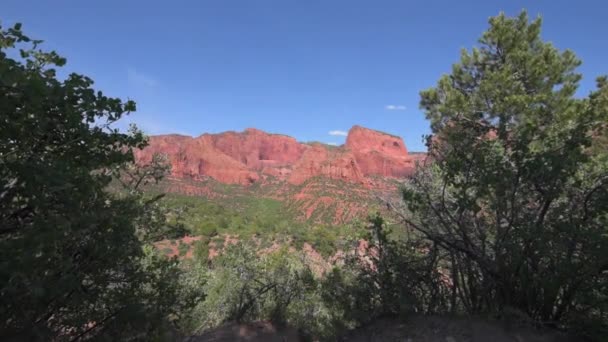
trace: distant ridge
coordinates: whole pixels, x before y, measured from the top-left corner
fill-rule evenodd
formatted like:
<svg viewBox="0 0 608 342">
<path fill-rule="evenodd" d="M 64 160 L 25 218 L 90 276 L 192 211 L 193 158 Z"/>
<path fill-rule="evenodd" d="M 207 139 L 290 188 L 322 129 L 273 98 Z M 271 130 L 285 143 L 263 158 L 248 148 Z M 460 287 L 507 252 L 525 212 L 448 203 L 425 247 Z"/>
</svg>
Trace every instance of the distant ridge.
<svg viewBox="0 0 608 342">
<path fill-rule="evenodd" d="M 267 197 L 284 201 L 288 207 L 299 211 L 303 219 L 330 217 L 334 223 L 345 222 L 353 218 L 365 216 L 377 201 L 377 192 L 396 195 L 398 182 L 413 173 L 417 164 L 427 158 L 425 153 L 409 153 L 402 138 L 360 126 L 353 126 L 348 133 L 345 144 L 338 146 L 312 142 L 304 143 L 285 135 L 267 133 L 257 129 L 247 129 L 242 132 L 231 131 L 214 134 L 205 133 L 197 137 L 192 137 L 172 134 L 151 136 L 147 147 L 134 153 L 137 163 L 146 164 L 158 153 L 166 155 L 172 169 L 165 191 L 210 198 L 227 195 L 217 193 L 216 183 L 242 186 L 241 191 L 255 197 Z"/>
<path fill-rule="evenodd" d="M 197 179 L 206 176 L 211 177 L 223 183 L 248 185 L 263 179 L 265 175 L 273 176 L 293 184 L 299 184 L 312 177 L 321 176 L 352 182 L 365 182 L 365 177 L 374 176 L 401 178 L 412 173 L 416 162 L 424 153 L 409 153 L 401 137 L 355 125 L 349 131 L 345 144 L 337 146 L 322 143 L 308 142 L 298 142 L 295 138 L 275 133 L 269 133 L 253 128 L 248 128 L 241 132 L 230 131 L 214 134 L 205 133 L 197 137 L 192 137 L 174 134 L 151 136 L 149 146 L 143 150 L 136 152 L 136 160 L 142 163 L 150 161 L 154 153 L 166 154 L 172 166 L 172 176 Z"/>
</svg>

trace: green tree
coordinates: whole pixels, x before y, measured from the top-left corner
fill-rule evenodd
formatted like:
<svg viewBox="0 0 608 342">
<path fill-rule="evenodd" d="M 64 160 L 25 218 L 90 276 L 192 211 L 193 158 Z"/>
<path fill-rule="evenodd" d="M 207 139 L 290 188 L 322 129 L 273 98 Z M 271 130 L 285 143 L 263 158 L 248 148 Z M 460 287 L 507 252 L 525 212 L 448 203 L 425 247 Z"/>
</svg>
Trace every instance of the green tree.
<svg viewBox="0 0 608 342">
<path fill-rule="evenodd" d="M 427 241 L 412 238 L 405 241 L 397 241 L 390 238 L 390 232 L 384 220 L 379 214 L 369 217 L 368 231 L 363 240 L 357 240 L 356 247 L 346 257 L 344 267 L 335 269 L 323 280 L 323 295 L 325 300 L 335 313 L 343 322 L 352 322 L 356 325 L 366 324 L 380 316 L 395 316 L 414 312 L 425 313 L 434 313 L 443 312 L 446 307 L 445 299 L 447 286 L 442 280 L 438 263 L 439 259 L 437 248 Z M 338 318 L 336 323 L 341 323 Z"/>
<path fill-rule="evenodd" d="M 605 149 L 591 149 L 594 138 L 608 120 L 608 83 L 605 77 L 598 78 L 598 89 L 584 98 L 574 96 L 582 76 L 575 71 L 581 63 L 570 50 L 561 51 L 541 39 L 541 19 L 529 20 L 525 11 L 512 19 L 502 14 L 489 20 L 489 28 L 472 51 L 462 50 L 460 62 L 453 65 L 451 74 L 441 77 L 436 87 L 421 92 L 421 105 L 431 123 L 433 134 L 428 141 L 432 165 L 420 169 L 405 188 L 404 197 L 407 209 L 402 215 L 409 228 L 419 231 L 445 251 L 457 299 L 452 304 L 469 312 L 502 311 L 513 307 L 537 321 L 567 323 L 579 315 L 598 318 L 606 322 L 606 287 L 608 264 L 608 160 Z M 588 297 L 595 292 L 595 302 Z"/>
<path fill-rule="evenodd" d="M 147 182 L 157 181 L 166 170 L 159 163 L 142 169 L 134 167 L 132 149 L 145 146 L 146 138 L 134 128 L 125 134 L 111 127 L 115 122 L 135 109 L 135 102 L 108 97 L 92 88 L 93 81 L 86 76 L 71 74 L 62 80 L 56 77 L 55 67 L 62 67 L 67 61 L 54 52 L 45 52 L 39 48 L 41 41 L 32 40 L 22 33 L 20 24 L 4 30 L 0 27 L 0 199 L 0 334 L 4 340 L 73 340 L 103 335 L 124 338 L 142 333 L 150 334 L 161 325 L 152 316 L 162 318 L 168 313 L 174 290 L 169 278 L 175 276 L 175 262 L 144 253 L 142 246 L 166 229 L 156 197 L 144 196 L 139 187 Z M 120 191 L 111 191 L 112 185 L 120 180 L 126 187 Z"/>
<path fill-rule="evenodd" d="M 189 327 L 190 332 L 200 332 L 201 329 L 216 326 L 227 321 L 235 321 L 239 322 L 259 320 L 269 320 L 279 324 L 288 323 L 294 325 L 309 323 L 303 317 L 311 318 L 315 311 L 309 307 L 307 299 L 313 291 L 316 284 L 310 269 L 303 261 L 301 254 L 290 251 L 286 247 L 268 254 L 258 255 L 255 244 L 240 243 L 228 245 L 222 253 L 213 260 L 204 284 L 205 301 L 198 304 L 184 324 Z"/>
</svg>

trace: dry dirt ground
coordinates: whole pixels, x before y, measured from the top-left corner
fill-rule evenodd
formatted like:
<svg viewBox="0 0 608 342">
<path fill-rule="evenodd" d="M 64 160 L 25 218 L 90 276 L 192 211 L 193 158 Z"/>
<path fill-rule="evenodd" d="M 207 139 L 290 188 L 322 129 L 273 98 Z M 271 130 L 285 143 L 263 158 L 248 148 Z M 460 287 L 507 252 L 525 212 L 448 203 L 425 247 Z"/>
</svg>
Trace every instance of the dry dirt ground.
<svg viewBox="0 0 608 342">
<path fill-rule="evenodd" d="M 368 342 L 376 341 L 423 342 L 576 342 L 585 340 L 557 332 L 538 329 L 521 324 L 491 321 L 472 318 L 432 317 L 415 316 L 407 319 L 381 319 L 365 327 L 352 331 L 339 341 Z M 183 342 L 217 342 L 240 341 L 256 342 L 269 341 L 285 342 L 306 341 L 294 328 L 278 328 L 267 322 L 255 322 L 244 324 L 229 323 L 198 336 L 188 338 Z"/>
</svg>

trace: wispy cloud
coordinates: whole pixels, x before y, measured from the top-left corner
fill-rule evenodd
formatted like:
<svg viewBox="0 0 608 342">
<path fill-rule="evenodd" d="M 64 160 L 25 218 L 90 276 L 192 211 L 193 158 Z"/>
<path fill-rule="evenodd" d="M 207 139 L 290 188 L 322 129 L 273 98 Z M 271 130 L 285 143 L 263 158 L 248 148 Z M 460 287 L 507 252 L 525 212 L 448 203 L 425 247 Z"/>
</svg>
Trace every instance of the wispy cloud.
<svg viewBox="0 0 608 342">
<path fill-rule="evenodd" d="M 398 110 L 403 111 L 407 109 L 406 106 L 402 105 L 386 105 L 385 108 L 387 110 Z"/>
<path fill-rule="evenodd" d="M 334 130 L 327 132 L 330 134 L 328 135 L 337 136 L 346 136 L 349 134 L 345 131 L 339 130 Z"/>
<path fill-rule="evenodd" d="M 133 85 L 151 87 L 155 87 L 159 85 L 158 81 L 152 77 L 146 74 L 140 72 L 133 68 L 128 68 L 127 73 L 128 82 Z"/>
</svg>

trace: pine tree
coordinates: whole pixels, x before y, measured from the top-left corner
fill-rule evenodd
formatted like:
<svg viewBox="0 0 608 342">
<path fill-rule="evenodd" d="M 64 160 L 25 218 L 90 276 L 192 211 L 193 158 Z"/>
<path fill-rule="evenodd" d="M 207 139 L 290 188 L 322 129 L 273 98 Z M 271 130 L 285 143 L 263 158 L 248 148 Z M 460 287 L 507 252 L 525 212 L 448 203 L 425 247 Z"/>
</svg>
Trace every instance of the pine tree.
<svg viewBox="0 0 608 342">
<path fill-rule="evenodd" d="M 529 20 L 525 11 L 513 18 L 501 14 L 489 20 L 489 28 L 481 37 L 477 48 L 462 51 L 460 61 L 453 65 L 451 74 L 442 76 L 436 87 L 421 92 L 421 106 L 431 123 L 433 134 L 427 141 L 433 164 L 419 171 L 403 192 L 408 209 L 407 223 L 447 251 L 453 283 L 458 287 L 459 306 L 468 312 L 501 311 L 514 308 L 539 321 L 566 322 L 584 312 L 587 318 L 600 315 L 599 300 L 605 300 L 608 264 L 608 160 L 605 149 L 590 148 L 608 120 L 608 85 L 605 78 L 598 78 L 598 89 L 585 98 L 576 97 L 576 91 L 582 76 L 575 71 L 581 62 L 571 50 L 561 51 L 541 38 L 541 19 Z M 591 293 L 595 293 L 595 303 L 590 302 Z"/>
</svg>

